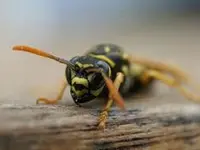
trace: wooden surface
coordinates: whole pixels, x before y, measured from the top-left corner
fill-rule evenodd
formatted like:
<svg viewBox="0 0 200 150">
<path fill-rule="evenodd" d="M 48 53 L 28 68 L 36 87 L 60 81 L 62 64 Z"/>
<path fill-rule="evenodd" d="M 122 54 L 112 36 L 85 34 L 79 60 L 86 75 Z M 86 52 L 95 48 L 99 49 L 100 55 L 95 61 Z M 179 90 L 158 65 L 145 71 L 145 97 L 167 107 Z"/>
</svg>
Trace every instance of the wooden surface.
<svg viewBox="0 0 200 150">
<path fill-rule="evenodd" d="M 200 140 L 200 106 L 192 103 L 178 103 L 176 104 L 167 102 L 159 106 L 153 105 L 150 107 L 137 107 L 129 108 L 128 106 L 126 111 L 122 111 L 114 107 L 110 114 L 110 117 L 108 121 L 107 128 L 103 131 L 96 130 L 97 118 L 100 110 L 74 106 L 54 105 L 45 106 L 43 105 L 6 105 L 4 104 L 0 105 L 0 117 L 1 121 L 0 132 L 0 150 L 42 150 L 91 149 L 132 149 L 130 148 L 139 149 L 153 149 L 151 150 L 159 149 L 163 150 L 168 149 L 197 150 L 200 146 L 199 142 Z M 161 99 L 167 100 L 168 95 Z"/>
<path fill-rule="evenodd" d="M 0 66 L 1 70 L 0 87 L 0 150 L 41 150 L 92 149 L 124 149 L 165 150 L 169 149 L 178 150 L 200 150 L 199 138 L 200 130 L 200 106 L 191 102 L 187 102 L 182 96 L 177 93 L 175 94 L 165 86 L 156 88 L 157 95 L 143 99 L 133 98 L 126 102 L 127 111 L 123 112 L 116 108 L 112 110 L 107 127 L 104 132 L 96 130 L 97 118 L 102 105 L 97 105 L 94 107 L 86 107 L 80 108 L 75 105 L 69 95 L 69 89 L 67 89 L 64 99 L 66 105 L 56 106 L 52 106 L 34 105 L 35 99 L 41 96 L 52 98 L 56 96 L 64 74 L 65 67 L 52 61 L 23 53 L 14 53 L 11 49 L 12 46 L 18 44 L 29 44 L 68 59 L 74 56 L 83 54 L 89 48 L 93 45 L 103 41 L 110 42 L 118 44 L 131 54 L 142 56 L 180 66 L 194 77 L 194 79 L 200 80 L 199 62 L 200 58 L 200 29 L 200 17 L 191 19 L 190 15 L 187 19 L 181 18 L 164 19 L 154 20 L 149 24 L 143 23 L 138 26 L 130 24 L 119 29 L 113 27 L 103 28 L 96 30 L 97 26 L 93 23 L 95 31 L 88 28 L 82 28 L 85 32 L 78 33 L 77 30 L 66 27 L 62 29 L 59 24 L 56 26 L 49 24 L 41 28 L 41 22 L 39 21 L 37 26 L 31 23 L 25 26 L 26 21 L 19 21 L 24 24 L 19 24 L 14 21 L 10 22 L 5 20 L 1 22 L 1 53 Z M 73 35 L 68 34 L 68 30 L 72 30 Z"/>
</svg>

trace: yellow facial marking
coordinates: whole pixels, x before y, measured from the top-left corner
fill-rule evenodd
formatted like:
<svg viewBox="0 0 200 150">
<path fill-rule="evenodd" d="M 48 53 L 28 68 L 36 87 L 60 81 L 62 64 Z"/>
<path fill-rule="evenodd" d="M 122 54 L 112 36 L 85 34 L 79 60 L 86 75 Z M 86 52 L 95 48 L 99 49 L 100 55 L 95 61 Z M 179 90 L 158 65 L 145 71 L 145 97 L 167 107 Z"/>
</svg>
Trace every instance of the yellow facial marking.
<svg viewBox="0 0 200 150">
<path fill-rule="evenodd" d="M 88 87 L 88 80 L 84 78 L 74 77 L 72 80 L 72 86 L 75 82 L 77 84 L 81 84 L 85 86 L 86 87 Z"/>
<path fill-rule="evenodd" d="M 86 89 L 80 90 L 76 90 L 72 85 L 72 90 L 76 95 L 77 96 L 79 97 L 87 93 L 89 91 Z"/>
<path fill-rule="evenodd" d="M 110 59 L 107 57 L 103 55 L 99 55 L 89 54 L 89 56 L 100 59 L 101 60 L 106 61 L 111 67 L 115 67 L 116 64 Z"/>
<path fill-rule="evenodd" d="M 110 48 L 109 46 L 105 46 L 104 49 L 106 53 L 109 53 L 111 49 Z"/>
<path fill-rule="evenodd" d="M 83 68 L 93 67 L 93 64 L 81 64 L 80 62 L 76 62 L 76 65 L 78 65 L 78 67 Z"/>
<path fill-rule="evenodd" d="M 82 66 L 84 65 L 79 62 L 74 63 L 79 66 L 78 67 L 82 68 Z"/>
<path fill-rule="evenodd" d="M 91 64 L 83 64 L 83 68 L 93 67 L 93 65 Z"/>
</svg>

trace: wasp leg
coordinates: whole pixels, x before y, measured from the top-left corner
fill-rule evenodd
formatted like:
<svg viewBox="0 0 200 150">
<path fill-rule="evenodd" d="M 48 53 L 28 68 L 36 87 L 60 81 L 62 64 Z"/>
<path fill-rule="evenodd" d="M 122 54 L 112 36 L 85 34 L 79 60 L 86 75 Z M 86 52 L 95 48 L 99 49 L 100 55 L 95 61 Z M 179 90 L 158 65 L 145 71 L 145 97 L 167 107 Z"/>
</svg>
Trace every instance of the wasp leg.
<svg viewBox="0 0 200 150">
<path fill-rule="evenodd" d="M 188 99 L 191 100 L 196 101 L 200 101 L 200 97 L 197 96 L 193 94 L 187 89 L 186 88 L 186 87 L 175 78 L 172 78 L 165 74 L 156 70 L 149 70 L 145 72 L 141 78 L 141 79 L 144 83 L 148 81 L 150 79 L 148 78 L 153 78 L 159 80 L 165 84 L 171 87 L 173 87 L 177 89 L 180 93 Z"/>
<path fill-rule="evenodd" d="M 55 104 L 60 100 L 61 100 L 64 94 L 64 92 L 67 86 L 68 85 L 66 81 L 64 81 L 62 86 L 56 98 L 57 99 L 50 100 L 46 98 L 41 98 L 37 99 L 36 103 L 38 104 L 38 103 L 42 102 L 46 104 Z"/>
<path fill-rule="evenodd" d="M 108 117 L 108 113 L 113 103 L 113 100 L 111 94 L 109 94 L 109 98 L 106 105 L 104 109 L 101 113 L 99 117 L 99 121 L 98 128 L 103 129 L 105 128 L 105 125 Z M 119 72 L 118 74 L 117 72 L 117 76 L 114 82 L 114 86 L 118 89 L 116 90 L 119 90 L 119 88 L 124 79 L 124 77 L 123 73 Z"/>
<path fill-rule="evenodd" d="M 138 64 L 142 65 L 147 68 L 160 71 L 166 73 L 170 74 L 171 75 L 175 78 L 176 78 L 177 81 L 184 82 L 186 83 L 187 82 L 190 80 L 189 77 L 189 75 L 187 74 L 182 70 L 180 68 L 173 65 L 167 64 L 160 62 L 145 58 L 143 58 L 135 56 L 131 56 L 125 55 L 124 57 L 130 62 L 135 63 L 133 64 Z"/>
</svg>

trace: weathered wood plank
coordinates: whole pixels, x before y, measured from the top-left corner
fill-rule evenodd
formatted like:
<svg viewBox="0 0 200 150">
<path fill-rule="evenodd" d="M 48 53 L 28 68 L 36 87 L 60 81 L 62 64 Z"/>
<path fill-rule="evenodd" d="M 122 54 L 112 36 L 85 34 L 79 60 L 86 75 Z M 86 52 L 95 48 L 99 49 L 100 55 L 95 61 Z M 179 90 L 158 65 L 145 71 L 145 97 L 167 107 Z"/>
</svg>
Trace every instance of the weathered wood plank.
<svg viewBox="0 0 200 150">
<path fill-rule="evenodd" d="M 107 127 L 103 132 L 96 129 L 97 118 L 99 114 L 99 110 L 93 109 L 80 108 L 75 106 L 63 106 L 23 105 L 25 106 L 17 105 L 0 105 L 0 118 L 1 122 L 0 131 L 0 150 L 26 150 L 30 149 L 35 150 L 45 150 L 88 149 L 129 149 L 133 148 L 138 149 L 171 149 L 186 149 L 195 150 L 200 147 L 199 140 L 200 142 L 200 106 L 192 104 L 168 104 L 162 104 L 157 110 L 153 107 L 145 108 L 135 108 L 129 109 L 123 112 L 116 108 L 111 111 L 107 126 Z"/>
</svg>

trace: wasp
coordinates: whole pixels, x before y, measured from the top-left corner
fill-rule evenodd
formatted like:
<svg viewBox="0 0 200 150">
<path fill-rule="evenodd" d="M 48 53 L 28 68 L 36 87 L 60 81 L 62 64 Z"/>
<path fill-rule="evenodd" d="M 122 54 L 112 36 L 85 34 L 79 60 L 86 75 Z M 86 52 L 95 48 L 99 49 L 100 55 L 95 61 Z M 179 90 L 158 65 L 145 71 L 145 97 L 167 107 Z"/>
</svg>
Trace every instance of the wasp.
<svg viewBox="0 0 200 150">
<path fill-rule="evenodd" d="M 187 98 L 191 100 L 199 100 L 199 98 L 193 94 L 187 89 L 183 85 L 189 83 L 190 79 L 186 73 L 177 67 L 167 64 L 149 59 L 136 56 L 132 56 L 126 53 L 123 48 L 118 45 L 109 43 L 101 43 L 94 46 L 82 56 L 76 56 L 69 60 L 64 59 L 35 48 L 29 46 L 23 45 L 18 45 L 13 47 L 13 50 L 18 51 L 23 51 L 28 52 L 44 57 L 49 58 L 56 61 L 66 65 L 65 76 L 66 80 L 64 81 L 61 89 L 55 99 L 38 98 L 36 102 L 37 104 L 41 102 L 48 104 L 55 104 L 62 99 L 65 90 L 69 85 L 71 95 L 75 103 L 80 106 L 82 102 L 83 103 L 88 102 L 95 99 L 95 98 L 102 97 L 106 98 L 107 102 L 99 116 L 98 125 L 99 128 L 104 129 L 109 115 L 108 114 L 114 102 L 116 103 L 116 105 L 122 109 L 125 109 L 124 98 L 127 95 L 141 90 L 149 86 L 153 81 L 158 80 L 170 87 L 176 88 L 179 92 Z"/>
</svg>

